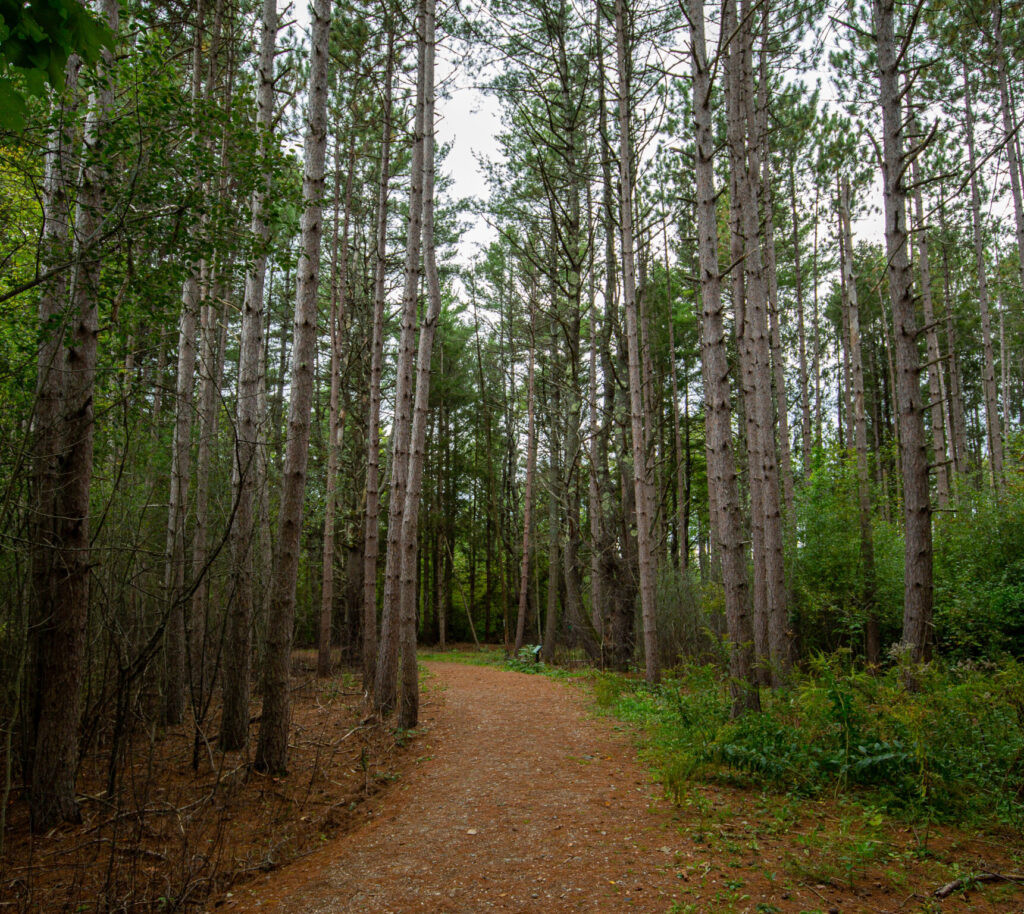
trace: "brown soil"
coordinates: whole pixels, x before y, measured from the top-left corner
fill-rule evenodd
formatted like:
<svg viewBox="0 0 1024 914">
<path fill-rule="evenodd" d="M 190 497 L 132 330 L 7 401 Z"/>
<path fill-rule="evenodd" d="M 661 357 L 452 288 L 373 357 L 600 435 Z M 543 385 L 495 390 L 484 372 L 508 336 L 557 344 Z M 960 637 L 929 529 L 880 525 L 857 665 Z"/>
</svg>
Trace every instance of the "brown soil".
<svg viewBox="0 0 1024 914">
<path fill-rule="evenodd" d="M 991 885 L 937 901 L 930 894 L 960 871 L 1014 871 L 1009 849 L 993 840 L 949 831 L 922 832 L 883 824 L 862 809 L 765 797 L 737 790 L 694 786 L 678 808 L 670 805 L 640 763 L 624 728 L 590 714 L 584 693 L 543 677 L 451 663 L 431 663 L 422 712 L 423 731 L 400 784 L 376 810 L 366 810 L 367 824 L 329 843 L 299 863 L 250 881 L 216 903 L 224 911 L 287 914 L 339 914 L 535 912 L 786 912 L 1024 911 L 1024 892 L 1015 885 Z"/>
<path fill-rule="evenodd" d="M 587 691 L 545 678 L 455 663 L 427 663 L 420 731 L 396 744 L 393 734 L 366 721 L 362 698 L 351 675 L 318 682 L 312 674 L 313 657 L 298 653 L 288 777 L 270 778 L 253 773 L 244 754 L 217 752 L 215 716 L 200 735 L 199 769 L 192 768 L 195 726 L 134 732 L 116 795 L 105 795 L 110 735 L 102 732 L 82 767 L 83 822 L 36 838 L 29 834 L 25 800 L 16 793 L 7 811 L 8 827 L 0 863 L 0 912 L 100 912 L 214 910 L 287 914 L 421 912 L 611 912 L 799 914 L 818 912 L 1024 912 L 1024 889 L 1012 884 L 990 884 L 937 901 L 930 893 L 959 875 L 978 871 L 1022 872 L 1014 859 L 1015 839 L 897 825 L 853 803 L 813 802 L 715 786 L 675 782 L 680 804 L 674 807 L 637 757 L 633 728 L 593 714 Z"/>
<path fill-rule="evenodd" d="M 83 824 L 63 826 L 44 836 L 31 836 L 26 799 L 16 790 L 7 811 L 8 826 L 0 859 L 0 912 L 107 912 L 191 910 L 245 880 L 303 856 L 359 822 L 363 804 L 395 783 L 404 753 L 388 730 L 366 722 L 362 695 L 353 676 L 344 673 L 327 681 L 314 678 L 315 658 L 310 652 L 296 652 L 288 777 L 270 778 L 252 771 L 246 753 L 220 753 L 216 747 L 217 718 L 212 714 L 199 733 L 194 725 L 151 730 L 141 725 L 134 730 L 113 798 L 106 793 L 111 734 L 103 726 L 84 761 L 79 779 Z M 199 747 L 197 769 L 191 765 L 197 734 Z"/>
</svg>

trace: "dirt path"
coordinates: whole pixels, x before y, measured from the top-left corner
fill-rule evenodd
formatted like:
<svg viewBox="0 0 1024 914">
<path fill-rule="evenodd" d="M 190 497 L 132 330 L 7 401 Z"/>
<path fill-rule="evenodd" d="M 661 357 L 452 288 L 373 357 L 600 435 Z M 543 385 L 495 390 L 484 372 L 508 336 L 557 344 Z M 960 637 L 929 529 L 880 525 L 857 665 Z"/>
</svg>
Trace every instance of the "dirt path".
<svg viewBox="0 0 1024 914">
<path fill-rule="evenodd" d="M 227 905 L 235 911 L 275 911 L 281 914 L 463 912 L 668 911 L 680 884 L 671 816 L 625 738 L 615 733 L 610 722 L 591 719 L 576 691 L 546 678 L 465 665 L 430 663 L 422 721 L 428 732 L 417 745 L 421 760 L 366 825 L 324 847 L 312 857 L 238 890 Z"/>
<path fill-rule="evenodd" d="M 590 715 L 583 692 L 546 678 L 454 663 L 429 663 L 421 716 L 423 729 L 400 783 L 356 812 L 367 821 L 304 859 L 239 887 L 216 907 L 220 911 L 286 914 L 486 914 L 493 911 L 532 914 L 647 912 L 658 914 L 876 914 L 1024 912 L 1018 887 L 1009 885 L 952 896 L 939 905 L 929 896 L 954 871 L 1011 871 L 1016 865 L 1004 852 L 987 844 L 935 836 L 926 855 L 912 849 L 917 837 L 911 828 L 893 825 L 883 845 L 864 836 L 826 804 L 809 804 L 796 811 L 788 799 L 696 784 L 681 808 L 671 807 L 638 761 L 628 736 L 611 721 Z"/>
</svg>

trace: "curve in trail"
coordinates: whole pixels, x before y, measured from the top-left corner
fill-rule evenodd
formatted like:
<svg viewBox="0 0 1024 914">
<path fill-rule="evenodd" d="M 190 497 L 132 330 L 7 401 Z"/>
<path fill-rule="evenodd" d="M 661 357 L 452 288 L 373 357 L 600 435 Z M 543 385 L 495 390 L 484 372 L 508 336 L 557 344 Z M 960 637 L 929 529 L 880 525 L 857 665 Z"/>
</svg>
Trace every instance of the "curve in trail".
<svg viewBox="0 0 1024 914">
<path fill-rule="evenodd" d="M 430 663 L 423 723 L 428 731 L 419 744 L 424 756 L 398 789 L 390 791 L 379 815 L 365 825 L 337 839 L 306 860 L 236 892 L 229 909 L 294 914 L 370 914 L 514 912 L 666 912 L 679 889 L 679 865 L 669 844 L 677 845 L 670 811 L 635 758 L 633 747 L 606 721 L 590 717 L 578 691 L 544 677 L 452 663 Z"/>
</svg>

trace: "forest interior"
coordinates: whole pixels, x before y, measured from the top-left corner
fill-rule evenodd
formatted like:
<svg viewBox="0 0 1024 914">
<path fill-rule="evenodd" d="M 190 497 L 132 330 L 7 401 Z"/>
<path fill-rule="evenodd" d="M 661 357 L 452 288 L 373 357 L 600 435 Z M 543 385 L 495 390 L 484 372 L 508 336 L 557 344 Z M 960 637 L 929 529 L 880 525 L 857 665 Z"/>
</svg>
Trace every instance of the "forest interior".
<svg viewBox="0 0 1024 914">
<path fill-rule="evenodd" d="M 378 0 L 186 0 L 0 0 L 0 911 L 325 910 L 758 912 L 1024 910 L 1024 3 L 1019 0 L 534 0 Z M 393 894 L 336 896 L 330 861 L 358 883 L 386 871 Z M 497 114 L 493 136 L 473 117 L 445 121 L 458 96 Z M 463 151 L 475 139 L 477 191 Z M 443 892 L 416 880 L 436 866 Z M 488 827 L 461 816 L 489 808 Z"/>
</svg>

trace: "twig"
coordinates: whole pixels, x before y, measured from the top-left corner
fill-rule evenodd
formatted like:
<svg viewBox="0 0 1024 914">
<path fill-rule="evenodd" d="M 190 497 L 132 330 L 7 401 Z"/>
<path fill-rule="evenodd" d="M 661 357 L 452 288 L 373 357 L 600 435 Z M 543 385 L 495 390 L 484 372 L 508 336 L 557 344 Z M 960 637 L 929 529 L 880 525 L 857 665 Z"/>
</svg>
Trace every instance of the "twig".
<svg viewBox="0 0 1024 914">
<path fill-rule="evenodd" d="M 933 894 L 935 898 L 944 899 L 956 891 L 967 888 L 976 883 L 1001 882 L 1010 882 L 1018 884 L 1024 884 L 1024 874 L 1007 874 L 987 872 L 972 874 L 955 880 L 937 889 Z"/>
</svg>

